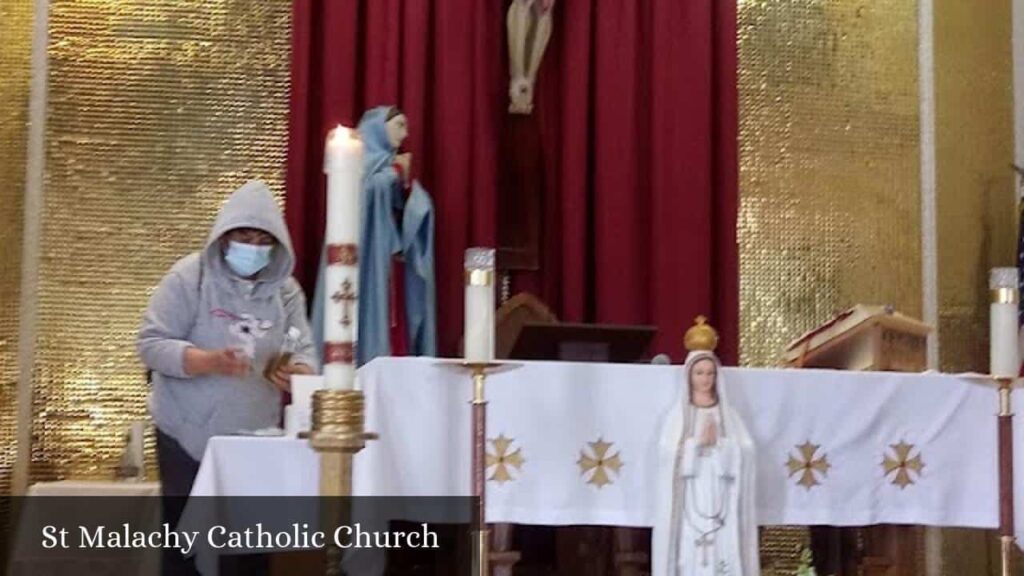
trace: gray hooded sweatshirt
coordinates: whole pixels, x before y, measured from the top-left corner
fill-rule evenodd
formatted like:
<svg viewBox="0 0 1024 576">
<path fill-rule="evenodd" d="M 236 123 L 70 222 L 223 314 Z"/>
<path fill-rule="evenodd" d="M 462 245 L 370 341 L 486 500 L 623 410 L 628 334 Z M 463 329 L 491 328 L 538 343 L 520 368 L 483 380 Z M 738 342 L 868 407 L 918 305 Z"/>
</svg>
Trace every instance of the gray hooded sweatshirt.
<svg viewBox="0 0 1024 576">
<path fill-rule="evenodd" d="M 220 210 L 203 251 L 192 254 L 178 261 L 160 282 L 149 302 L 136 344 L 143 363 L 154 372 L 149 405 L 154 422 L 161 431 L 177 440 L 193 459 L 200 461 L 209 437 L 278 425 L 283 394 L 262 375 L 265 366 L 280 350 L 289 327 L 300 329 L 300 346 L 293 362 L 316 366 L 303 291 L 291 275 L 295 261 L 289 234 L 275 199 L 264 182 L 252 181 L 236 190 Z M 223 257 L 220 239 L 227 231 L 242 227 L 262 229 L 278 239 L 269 265 L 252 280 L 241 279 L 230 270 Z M 213 375 L 191 377 L 184 371 L 184 351 L 191 346 L 203 349 L 241 348 L 253 358 L 251 373 L 244 378 Z"/>
</svg>

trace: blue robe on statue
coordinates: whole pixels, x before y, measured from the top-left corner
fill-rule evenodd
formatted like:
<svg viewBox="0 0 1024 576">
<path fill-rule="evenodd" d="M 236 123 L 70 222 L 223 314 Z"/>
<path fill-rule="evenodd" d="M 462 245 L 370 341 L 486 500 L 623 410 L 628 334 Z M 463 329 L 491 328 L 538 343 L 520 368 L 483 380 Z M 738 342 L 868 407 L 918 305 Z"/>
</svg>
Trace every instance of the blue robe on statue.
<svg viewBox="0 0 1024 576">
<path fill-rule="evenodd" d="M 402 254 L 405 262 L 404 289 L 409 350 L 411 355 L 436 356 L 436 320 L 434 266 L 434 217 L 431 196 L 415 181 L 408 199 L 404 201 L 401 177 L 393 167 L 396 151 L 391 145 L 387 136 L 386 119 L 391 107 L 376 107 L 365 113 L 358 127 L 364 146 L 364 168 L 361 215 L 359 266 L 357 366 L 361 366 L 376 357 L 391 355 L 390 328 L 390 287 L 393 257 Z M 323 251 L 310 319 L 317 353 L 322 355 L 323 345 L 324 279 L 325 255 Z M 395 217 L 396 212 L 403 214 L 400 226 Z"/>
</svg>

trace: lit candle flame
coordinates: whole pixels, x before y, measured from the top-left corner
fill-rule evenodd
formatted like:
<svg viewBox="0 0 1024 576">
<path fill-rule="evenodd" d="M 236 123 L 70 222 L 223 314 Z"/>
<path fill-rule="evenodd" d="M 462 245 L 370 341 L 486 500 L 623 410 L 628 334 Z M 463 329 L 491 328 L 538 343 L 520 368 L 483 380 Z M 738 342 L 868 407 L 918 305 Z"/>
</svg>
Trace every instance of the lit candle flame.
<svg viewBox="0 0 1024 576">
<path fill-rule="evenodd" d="M 348 140 L 357 141 L 361 140 L 359 132 L 356 130 L 351 129 L 340 124 L 339 124 L 329 132 L 329 141 L 342 142 Z"/>
</svg>

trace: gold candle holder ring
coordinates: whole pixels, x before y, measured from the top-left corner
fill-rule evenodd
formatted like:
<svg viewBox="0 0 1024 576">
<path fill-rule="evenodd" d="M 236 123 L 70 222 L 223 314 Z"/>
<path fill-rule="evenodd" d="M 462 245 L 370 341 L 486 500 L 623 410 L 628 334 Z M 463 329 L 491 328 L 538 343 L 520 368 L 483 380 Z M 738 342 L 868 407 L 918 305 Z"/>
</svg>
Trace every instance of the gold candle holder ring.
<svg viewBox="0 0 1024 576">
<path fill-rule="evenodd" d="M 362 391 L 354 390 L 319 390 L 314 393 L 312 400 L 312 429 L 308 434 L 311 446 L 316 450 L 334 450 L 355 453 L 364 448 L 367 441 L 377 439 L 378 434 L 364 431 L 365 411 L 365 398 Z"/>
</svg>

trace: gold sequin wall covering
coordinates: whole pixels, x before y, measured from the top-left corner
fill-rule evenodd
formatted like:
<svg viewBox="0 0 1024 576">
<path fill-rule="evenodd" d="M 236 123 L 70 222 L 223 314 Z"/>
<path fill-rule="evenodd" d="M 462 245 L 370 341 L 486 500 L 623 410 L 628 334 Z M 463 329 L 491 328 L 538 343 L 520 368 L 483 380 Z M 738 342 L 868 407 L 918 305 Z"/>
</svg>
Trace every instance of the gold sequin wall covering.
<svg viewBox="0 0 1024 576">
<path fill-rule="evenodd" d="M 174 260 L 201 246 L 220 202 L 248 178 L 263 178 L 281 192 L 287 141 L 291 3 L 283 0 L 263 2 L 239 0 L 51 0 L 49 27 L 49 92 L 45 138 L 45 187 L 40 269 L 38 337 L 35 363 L 31 479 L 35 481 L 66 477 L 111 477 L 121 451 L 120 437 L 129 420 L 146 418 L 144 369 L 135 356 L 134 338 L 151 290 Z"/>
<path fill-rule="evenodd" d="M 935 26 L 936 132 L 939 282 L 939 324 L 941 368 L 945 371 L 988 371 L 988 335 L 989 311 L 988 269 L 993 266 L 1014 266 L 1016 221 L 1013 172 L 1010 166 L 1013 156 L 1013 81 L 1011 0 L 989 0 L 984 9 L 956 0 L 936 0 Z"/>
<path fill-rule="evenodd" d="M 917 5 L 903 0 L 826 1 L 822 0 L 748 0 L 740 2 L 738 30 L 739 67 L 740 199 L 739 241 L 740 245 L 741 362 L 746 365 L 775 365 L 786 343 L 831 317 L 836 312 L 855 303 L 890 303 L 909 315 L 921 317 L 921 255 Z"/>
<path fill-rule="evenodd" d="M 1016 218 L 1013 173 L 1010 167 L 1014 145 L 1013 122 L 1012 4 L 1010 0 L 989 0 L 982 5 L 958 0 L 935 0 L 934 36 L 935 42 L 938 276 L 940 368 L 946 372 L 988 371 L 989 294 L 987 277 L 990 267 L 1015 265 Z M 942 554 L 943 574 L 1000 574 L 998 538 L 993 531 L 943 529 Z M 1024 563 L 1018 553 L 1015 574 L 1024 574 Z"/>
<path fill-rule="evenodd" d="M 836 312 L 855 303 L 891 303 L 909 315 L 921 315 L 921 255 L 917 3 L 898 0 L 827 1 L 823 0 L 740 0 L 738 12 L 740 195 L 740 315 L 741 363 L 750 366 L 776 365 L 785 344 L 831 317 Z M 776 528 L 763 531 L 761 546 L 765 574 L 791 574 L 796 567 L 799 548 L 808 542 L 805 528 Z"/>
<path fill-rule="evenodd" d="M 3 48 L 0 53 L 0 118 L 0 244 L 0 359 L 0 495 L 9 494 L 16 453 L 18 357 L 19 306 L 22 256 L 23 203 L 26 169 L 27 130 L 34 4 L 32 0 L 4 0 L 0 5 L 0 36 L 3 40 Z"/>
</svg>

